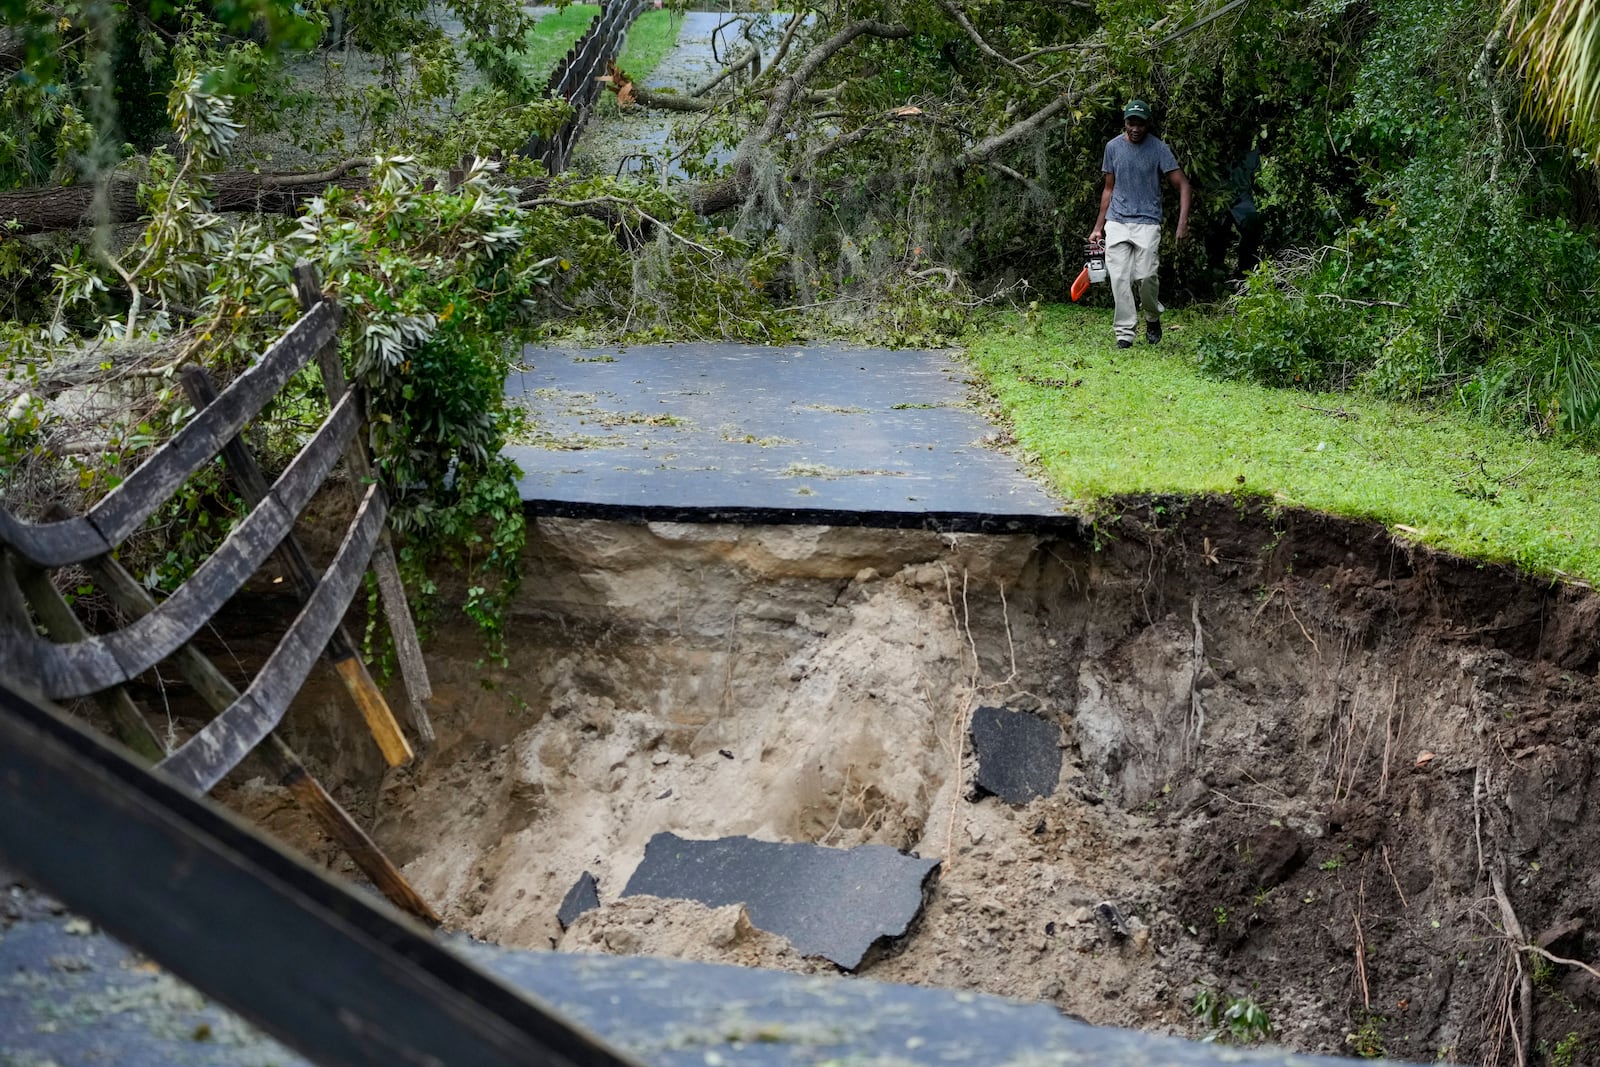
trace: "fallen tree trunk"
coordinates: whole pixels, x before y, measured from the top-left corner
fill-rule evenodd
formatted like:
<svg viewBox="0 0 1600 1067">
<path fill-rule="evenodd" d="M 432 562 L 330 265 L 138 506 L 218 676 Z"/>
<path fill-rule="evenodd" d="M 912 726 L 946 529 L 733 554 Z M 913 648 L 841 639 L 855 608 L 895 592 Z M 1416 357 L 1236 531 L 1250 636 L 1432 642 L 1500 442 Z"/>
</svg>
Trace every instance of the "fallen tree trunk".
<svg viewBox="0 0 1600 1067">
<path fill-rule="evenodd" d="M 0 231 L 14 235 L 34 234 L 106 223 L 117 224 L 136 222 L 145 214 L 138 197 L 139 180 L 133 176 L 115 175 L 99 186 L 92 184 L 46 187 L 0 192 Z M 318 172 L 279 174 L 229 172 L 210 176 L 212 210 L 223 213 L 247 211 L 280 214 L 294 214 L 305 201 L 322 194 L 330 184 L 354 189 L 365 186 L 366 179 L 349 174 L 368 161 L 355 159 Z M 13 228 L 4 228 L 7 221 L 18 224 Z M 103 207 L 96 200 L 103 190 Z"/>
</svg>

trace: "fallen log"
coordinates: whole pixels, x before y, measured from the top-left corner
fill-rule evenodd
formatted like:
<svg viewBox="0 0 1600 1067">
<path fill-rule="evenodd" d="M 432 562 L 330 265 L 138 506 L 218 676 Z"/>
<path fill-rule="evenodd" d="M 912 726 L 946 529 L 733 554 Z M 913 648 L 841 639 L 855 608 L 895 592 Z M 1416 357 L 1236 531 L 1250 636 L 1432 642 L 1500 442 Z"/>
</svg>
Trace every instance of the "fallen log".
<svg viewBox="0 0 1600 1067">
<path fill-rule="evenodd" d="M 146 214 L 137 197 L 140 180 L 132 175 L 112 175 L 102 183 L 32 188 L 0 192 L 0 234 L 28 235 L 107 223 L 120 224 L 135 222 Z M 275 173 L 227 172 L 210 176 L 212 210 L 222 213 L 247 211 L 288 215 L 295 213 L 304 202 L 325 192 L 329 185 L 361 189 L 367 180 L 350 172 L 369 164 L 367 160 L 351 160 L 321 171 L 301 173 Z"/>
</svg>

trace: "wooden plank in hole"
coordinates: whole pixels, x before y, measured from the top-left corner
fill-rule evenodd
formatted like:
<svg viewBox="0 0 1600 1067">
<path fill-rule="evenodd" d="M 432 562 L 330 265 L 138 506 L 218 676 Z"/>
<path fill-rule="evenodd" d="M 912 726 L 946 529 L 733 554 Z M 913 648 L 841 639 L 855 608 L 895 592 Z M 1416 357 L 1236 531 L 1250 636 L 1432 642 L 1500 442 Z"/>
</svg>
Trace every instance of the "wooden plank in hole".
<svg viewBox="0 0 1600 1067">
<path fill-rule="evenodd" d="M 18 519 L 0 504 L 0 544 L 12 548 L 24 559 L 37 566 L 60 566 L 109 551 L 112 547 L 92 524 L 80 516 L 65 521 L 33 524 Z"/>
<path fill-rule="evenodd" d="M 51 582 L 48 573 L 41 569 L 26 566 L 13 569 L 9 553 L 0 553 L 0 598 L 6 601 L 5 615 L 15 618 L 19 612 L 25 614 L 22 604 L 24 596 L 51 637 L 60 642 L 81 641 L 85 635 L 82 625 Z M 120 740 L 138 755 L 152 762 L 164 758 L 166 749 L 136 705 L 121 687 L 114 687 L 95 694 L 95 702 L 107 716 Z"/>
<path fill-rule="evenodd" d="M 440 926 L 441 919 L 372 840 L 308 770 L 290 746 L 273 731 L 255 751 L 272 773 L 329 837 L 335 841 L 390 902 L 431 926 Z M 209 658 L 187 642 L 172 655 L 172 662 L 212 711 L 221 713 L 239 699 L 239 693 Z M 115 559 L 105 555 L 84 563 L 93 580 L 126 613 L 139 619 L 158 609 L 156 603 L 147 590 Z"/>
<path fill-rule="evenodd" d="M 484 1067 L 636 1067 L 634 1061 L 447 949 L 417 925 L 352 893 L 287 853 L 226 812 L 141 769 L 109 745 L 0 682 L 0 861 L 315 1063 L 362 1067 L 432 1064 Z"/>
</svg>

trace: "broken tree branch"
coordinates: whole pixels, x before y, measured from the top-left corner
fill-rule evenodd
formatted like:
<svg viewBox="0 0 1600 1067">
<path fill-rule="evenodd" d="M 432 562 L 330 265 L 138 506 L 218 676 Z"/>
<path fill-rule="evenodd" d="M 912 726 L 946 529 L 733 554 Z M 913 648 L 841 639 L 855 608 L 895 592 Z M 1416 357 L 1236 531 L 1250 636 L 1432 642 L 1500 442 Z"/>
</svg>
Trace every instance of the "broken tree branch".
<svg viewBox="0 0 1600 1067">
<path fill-rule="evenodd" d="M 909 105 L 891 109 L 871 118 L 855 129 L 834 137 L 810 150 L 789 174 L 793 180 L 800 180 L 821 159 L 837 151 L 860 142 L 895 122 L 916 120 L 935 121 L 921 109 Z"/>
<path fill-rule="evenodd" d="M 1030 51 L 1017 58 L 1016 62 L 1020 64 L 1042 56 L 1072 51 L 1091 51 L 1105 47 L 1104 41 L 1081 41 L 1063 44 L 1041 47 Z"/>
<path fill-rule="evenodd" d="M 651 109 L 690 113 L 706 112 L 716 107 L 719 101 L 702 98 L 692 95 L 646 89 L 634 84 L 629 85 L 626 100 L 620 86 L 607 77 L 600 79 L 618 94 L 620 104 L 634 103 Z"/>
<path fill-rule="evenodd" d="M 1220 9 L 1180 29 L 1156 42 L 1154 47 L 1159 48 L 1179 39 L 1203 27 L 1244 4 L 1248 0 L 1232 0 Z"/>
<path fill-rule="evenodd" d="M 768 63 L 764 72 L 757 76 L 757 81 L 776 75 L 782 62 L 786 57 L 801 27 L 806 21 L 805 10 L 799 5 L 795 5 L 783 36 Z"/>
<path fill-rule="evenodd" d="M 842 28 L 811 51 L 789 76 L 779 83 L 764 123 L 754 136 L 754 144 L 764 144 L 776 137 L 782 128 L 783 122 L 801 90 L 834 55 L 861 36 L 868 35 L 891 39 L 903 39 L 912 36 L 911 28 L 864 18 Z"/>
<path fill-rule="evenodd" d="M 966 34 L 980 52 L 1026 76 L 1026 71 L 1015 61 L 1001 54 L 990 45 L 981 35 L 954 0 L 940 0 L 940 5 Z"/>
<path fill-rule="evenodd" d="M 1082 99 L 1084 92 L 1065 92 L 1014 125 L 979 142 L 960 156 L 953 165 L 953 169 L 960 169 L 978 163 L 985 163 L 991 158 L 1010 146 L 1025 140 L 1040 132 L 1050 119 Z"/>
<path fill-rule="evenodd" d="M 958 274 L 953 268 L 939 266 L 935 266 L 918 270 L 908 269 L 906 273 L 910 277 L 920 280 L 936 276 L 944 278 L 946 291 L 953 291 L 958 281 Z"/>
<path fill-rule="evenodd" d="M 1042 198 L 1049 199 L 1050 193 L 1039 183 L 1011 167 L 991 159 L 985 161 L 985 165 L 1006 177 L 1021 183 L 1032 192 Z"/>
<path fill-rule="evenodd" d="M 1532 981 L 1528 970 L 1522 966 L 1520 953 L 1513 953 L 1519 984 L 1520 1000 L 1518 1026 L 1513 1038 L 1518 1067 L 1527 1067 L 1526 1044 L 1532 1033 Z M 1528 940 L 1525 936 L 1507 895 L 1501 870 L 1497 867 L 1490 870 L 1491 883 L 1495 898 L 1500 910 L 1505 930 L 1519 948 L 1528 945 Z"/>
<path fill-rule="evenodd" d="M 542 197 L 520 202 L 519 207 L 526 209 L 549 206 L 578 210 L 603 206 L 633 212 L 641 219 L 683 245 L 697 250 L 711 258 L 719 258 L 722 252 L 686 237 L 630 200 L 613 196 L 600 196 L 576 200 L 553 197 Z"/>
<path fill-rule="evenodd" d="M 756 46 L 752 45 L 726 65 L 721 71 L 699 87 L 691 91 L 689 95 L 696 98 L 704 96 L 723 82 L 745 68 L 754 65 L 758 70 L 760 63 L 760 52 Z"/>
</svg>

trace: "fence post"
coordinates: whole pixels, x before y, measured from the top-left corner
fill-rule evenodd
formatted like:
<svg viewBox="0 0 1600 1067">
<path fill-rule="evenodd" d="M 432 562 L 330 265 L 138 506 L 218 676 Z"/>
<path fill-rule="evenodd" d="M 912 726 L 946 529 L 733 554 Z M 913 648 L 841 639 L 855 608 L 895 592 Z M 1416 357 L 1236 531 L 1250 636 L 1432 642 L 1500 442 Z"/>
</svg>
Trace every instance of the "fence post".
<svg viewBox="0 0 1600 1067">
<path fill-rule="evenodd" d="M 401 766 L 415 756 L 385 701 L 358 654 L 358 648 L 341 623 L 335 630 L 324 651 L 365 720 L 387 763 L 391 766 Z M 270 487 L 256 460 L 241 438 L 235 437 L 224 446 L 223 455 L 234 487 L 252 508 L 258 507 L 270 492 Z M 317 584 L 316 574 L 292 529 L 279 546 L 278 555 L 291 577 L 302 602 L 308 601 Z M 191 365 L 182 373 L 182 385 L 197 409 L 203 409 L 216 399 L 217 392 L 206 370 Z"/>
<path fill-rule="evenodd" d="M 387 622 L 394 640 L 403 683 L 408 699 L 408 716 L 423 748 L 431 747 L 437 738 L 425 705 L 432 696 L 431 684 L 387 525 L 380 534 L 371 562 L 378 584 Z M 331 407 L 342 399 L 348 387 L 337 350 L 331 345 L 316 356 Z M 314 265 L 301 260 L 294 268 L 295 285 L 302 308 L 307 309 L 321 298 L 320 284 Z M 358 440 L 350 446 L 346 456 L 352 472 L 364 481 L 373 478 L 372 467 L 364 445 Z"/>
</svg>

